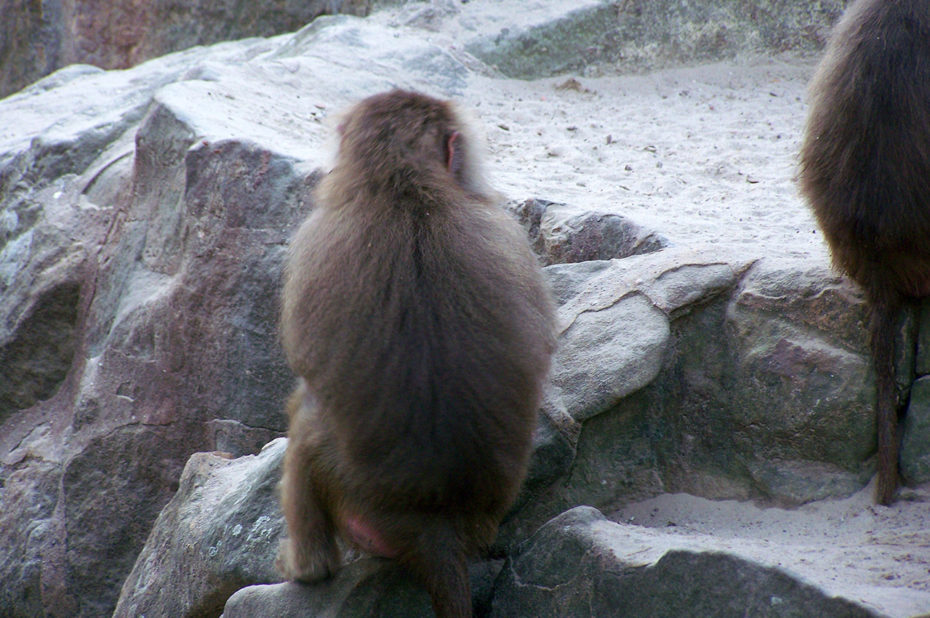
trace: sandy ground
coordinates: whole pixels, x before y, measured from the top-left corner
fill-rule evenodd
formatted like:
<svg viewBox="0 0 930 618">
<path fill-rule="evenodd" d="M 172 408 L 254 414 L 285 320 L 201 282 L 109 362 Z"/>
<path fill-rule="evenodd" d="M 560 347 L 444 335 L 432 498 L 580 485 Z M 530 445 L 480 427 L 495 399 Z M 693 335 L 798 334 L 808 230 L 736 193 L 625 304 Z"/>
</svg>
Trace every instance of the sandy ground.
<svg viewBox="0 0 930 618">
<path fill-rule="evenodd" d="M 495 185 L 511 198 L 537 197 L 566 202 L 586 209 L 620 213 L 665 234 L 676 243 L 702 245 L 710 252 L 727 251 L 773 260 L 828 262 L 828 251 L 796 187 L 797 158 L 806 112 L 805 89 L 815 61 L 809 58 L 755 58 L 627 77 L 564 77 L 533 82 L 476 78 L 465 99 L 485 123 L 491 155 L 489 168 Z M 761 508 L 749 503 L 710 501 L 685 495 L 667 495 L 632 505 L 612 515 L 614 519 L 655 530 L 654 544 L 630 550 L 657 560 L 670 546 L 721 549 L 782 568 L 827 590 L 892 616 L 912 616 L 930 613 L 930 485 L 907 491 L 893 507 L 873 506 L 870 487 L 847 499 L 821 502 L 792 510 Z"/>
<path fill-rule="evenodd" d="M 806 84 L 813 67 L 813 60 L 758 58 L 665 71 L 639 76 L 589 78 L 563 77 L 532 82 L 476 78 L 465 99 L 484 122 L 491 151 L 491 173 L 496 186 L 510 197 L 536 196 L 589 209 L 623 214 L 680 242 L 731 246 L 762 257 L 829 259 L 813 219 L 798 195 L 794 177 L 806 109 L 804 101 Z"/>
</svg>

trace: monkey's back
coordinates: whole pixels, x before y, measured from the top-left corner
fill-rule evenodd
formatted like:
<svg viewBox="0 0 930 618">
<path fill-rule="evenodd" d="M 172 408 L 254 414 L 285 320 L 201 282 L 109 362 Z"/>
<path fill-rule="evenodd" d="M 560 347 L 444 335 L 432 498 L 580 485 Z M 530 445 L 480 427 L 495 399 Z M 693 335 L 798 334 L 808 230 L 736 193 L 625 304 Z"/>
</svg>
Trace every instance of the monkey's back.
<svg viewBox="0 0 930 618">
<path fill-rule="evenodd" d="M 811 204 L 838 266 L 869 290 L 890 284 L 900 293 L 913 296 L 930 294 L 930 79 L 930 3 L 925 0 L 863 0 L 850 7 L 837 27 L 811 86 L 811 110 L 801 156 L 801 188 Z"/>
<path fill-rule="evenodd" d="M 321 421 L 334 427 L 340 443 L 332 447 L 357 470 L 368 470 L 368 479 L 346 490 L 360 492 L 359 501 L 394 502 L 419 509 L 464 508 L 480 511 L 507 509 L 523 477 L 542 386 L 554 342 L 553 312 L 539 267 L 519 226 L 499 209 L 480 202 L 457 204 L 431 209 L 415 204 L 373 210 L 363 202 L 316 210 L 298 232 L 286 276 L 282 326 L 289 361 L 319 402 Z"/>
</svg>

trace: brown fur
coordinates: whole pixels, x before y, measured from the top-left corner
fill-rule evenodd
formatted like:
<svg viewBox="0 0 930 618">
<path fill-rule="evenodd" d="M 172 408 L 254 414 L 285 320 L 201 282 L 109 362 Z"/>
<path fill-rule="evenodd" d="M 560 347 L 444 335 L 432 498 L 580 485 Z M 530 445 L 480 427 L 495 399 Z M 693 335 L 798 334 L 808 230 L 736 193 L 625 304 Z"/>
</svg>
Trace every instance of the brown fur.
<svg viewBox="0 0 930 618">
<path fill-rule="evenodd" d="M 878 471 L 877 502 L 891 503 L 898 481 L 897 405 L 894 378 L 894 339 L 897 317 L 905 301 L 930 295 L 930 3 L 925 0 L 859 0 L 850 6 L 838 24 L 811 86 L 811 108 L 801 156 L 801 189 L 811 205 L 832 251 L 834 262 L 864 289 L 870 308 L 870 340 L 877 377 Z"/>
<path fill-rule="evenodd" d="M 493 202 L 481 184 L 468 131 L 451 104 L 411 92 L 394 91 L 368 98 L 351 110 L 343 124 L 337 165 L 318 187 L 317 206 L 292 242 L 283 296 L 282 338 L 288 359 L 301 381 L 288 406 L 291 420 L 282 487 L 282 503 L 290 534 L 279 557 L 279 566 L 288 577 L 310 582 L 328 576 L 340 565 L 334 534 L 374 554 L 399 558 L 429 590 L 437 615 L 459 617 L 472 615 L 466 559 L 491 543 L 524 478 L 536 415 L 555 339 L 553 307 L 540 270 L 521 228 Z"/>
</svg>

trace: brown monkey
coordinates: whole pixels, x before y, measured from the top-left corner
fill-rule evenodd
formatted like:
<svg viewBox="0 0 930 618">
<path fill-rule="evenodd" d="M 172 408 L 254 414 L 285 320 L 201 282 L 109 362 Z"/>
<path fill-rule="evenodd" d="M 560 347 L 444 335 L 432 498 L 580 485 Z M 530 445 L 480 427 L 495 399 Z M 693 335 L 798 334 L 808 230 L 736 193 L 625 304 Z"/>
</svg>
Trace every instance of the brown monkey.
<svg viewBox="0 0 930 618">
<path fill-rule="evenodd" d="M 293 239 L 283 292 L 282 339 L 289 363 L 300 379 L 289 405 L 290 424 L 281 498 L 289 532 L 277 563 L 287 577 L 310 582 L 330 575 L 340 564 L 334 533 L 373 554 L 398 559 L 426 586 L 438 616 L 470 616 L 472 606 L 465 559 L 490 544 L 525 475 L 536 414 L 555 341 L 553 308 L 542 274 L 521 227 L 493 202 L 480 179 L 474 156 L 476 145 L 451 104 L 416 93 L 397 90 L 367 98 L 351 110 L 340 127 L 341 139 L 336 165 L 317 190 L 317 206 Z"/>
<path fill-rule="evenodd" d="M 877 378 L 878 472 L 877 503 L 891 503 L 898 481 L 897 400 L 894 379 L 894 339 L 897 318 L 905 301 L 930 296 L 930 3 L 926 0 L 859 0 L 850 6 L 837 26 L 811 85 L 811 104 L 805 140 L 801 152 L 801 188 L 812 207 L 830 247 L 835 263 L 863 288 L 870 306 L 870 342 Z"/>
</svg>

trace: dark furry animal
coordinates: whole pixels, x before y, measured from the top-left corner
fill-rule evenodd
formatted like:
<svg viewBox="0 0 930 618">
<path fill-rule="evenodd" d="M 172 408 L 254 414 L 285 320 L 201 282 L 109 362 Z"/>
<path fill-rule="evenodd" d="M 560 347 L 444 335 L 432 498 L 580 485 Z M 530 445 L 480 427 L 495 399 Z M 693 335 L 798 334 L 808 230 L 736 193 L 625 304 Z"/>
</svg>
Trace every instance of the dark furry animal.
<svg viewBox="0 0 930 618">
<path fill-rule="evenodd" d="M 278 567 L 290 578 L 311 582 L 330 575 L 341 563 L 335 535 L 371 553 L 400 560 L 426 586 L 439 617 L 463 617 L 472 615 L 466 559 L 491 543 L 524 478 L 539 403 L 555 340 L 553 307 L 539 267 L 521 228 L 492 199 L 480 180 L 472 137 L 452 104 L 412 92 L 392 91 L 366 99 L 350 111 L 342 126 L 337 165 L 318 187 L 317 206 L 293 239 L 283 295 L 282 339 L 289 363 L 301 380 L 289 403 L 290 429 L 282 483 L 282 503 L 290 534 L 279 552 Z"/>
<path fill-rule="evenodd" d="M 811 109 L 801 156 L 801 188 L 812 207 L 830 247 L 835 264 L 862 287 L 870 306 L 870 341 L 877 377 L 878 470 L 877 503 L 890 504 L 898 483 L 897 400 L 894 379 L 894 339 L 897 317 L 906 301 L 930 296 L 930 3 L 926 0 L 859 0 L 850 6 L 837 26 L 811 86 Z"/>
</svg>

